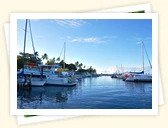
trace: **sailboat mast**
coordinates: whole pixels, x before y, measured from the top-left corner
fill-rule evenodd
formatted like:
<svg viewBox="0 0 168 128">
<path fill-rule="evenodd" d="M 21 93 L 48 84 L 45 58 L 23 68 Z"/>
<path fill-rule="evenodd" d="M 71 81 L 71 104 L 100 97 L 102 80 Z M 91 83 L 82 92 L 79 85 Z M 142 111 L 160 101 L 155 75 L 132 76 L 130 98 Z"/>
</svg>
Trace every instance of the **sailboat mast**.
<svg viewBox="0 0 168 128">
<path fill-rule="evenodd" d="M 31 26 L 30 19 L 28 20 L 29 22 L 29 27 L 31 39 L 33 50 L 35 56 L 35 49 L 33 38 Z M 37 57 L 35 57 L 35 58 L 36 58 Z"/>
<path fill-rule="evenodd" d="M 65 69 L 65 57 L 66 47 L 66 43 L 64 41 L 64 56 L 63 65 L 63 69 Z"/>
<path fill-rule="evenodd" d="M 142 69 L 143 67 L 143 73 L 144 71 L 144 52 L 143 41 L 142 42 L 142 67 L 143 65 Z"/>
<path fill-rule="evenodd" d="M 23 58 L 24 62 L 23 60 L 23 65 L 22 70 L 23 68 L 23 75 L 24 73 L 25 58 L 25 54 L 26 42 L 27 30 L 27 24 L 28 20 L 26 18 L 25 26 L 25 30 L 24 39 L 24 43 L 23 54 Z"/>
<path fill-rule="evenodd" d="M 28 20 L 27 18 L 25 24 L 25 28 L 24 41 L 24 47 L 23 52 L 25 58 L 25 53 L 26 41 L 27 29 L 27 24 Z"/>
</svg>

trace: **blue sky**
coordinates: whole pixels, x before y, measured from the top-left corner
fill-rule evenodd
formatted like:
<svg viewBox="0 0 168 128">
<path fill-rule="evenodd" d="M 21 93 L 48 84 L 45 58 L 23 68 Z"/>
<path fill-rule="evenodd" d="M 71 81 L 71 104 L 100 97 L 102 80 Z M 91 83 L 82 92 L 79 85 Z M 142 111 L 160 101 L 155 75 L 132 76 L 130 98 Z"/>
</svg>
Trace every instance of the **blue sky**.
<svg viewBox="0 0 168 128">
<path fill-rule="evenodd" d="M 91 66 L 97 69 L 98 72 L 105 72 L 110 73 L 115 72 L 118 68 L 122 66 L 125 70 L 130 67 L 133 70 L 139 70 L 142 66 L 142 62 L 141 45 L 139 41 L 143 40 L 144 43 L 151 61 L 152 57 L 152 20 L 148 19 L 110 19 L 103 20 L 101 19 L 93 19 L 95 20 L 87 19 L 83 20 L 81 19 L 77 19 L 67 20 L 64 19 L 60 20 L 31 20 L 31 24 L 34 42 L 36 51 L 40 54 L 40 56 L 47 52 L 49 58 L 56 58 L 60 56 L 61 50 L 63 46 L 64 42 L 66 42 L 66 63 L 73 63 L 77 61 L 82 63 L 87 66 Z M 23 51 L 24 28 L 25 24 L 25 20 L 18 20 L 17 28 L 18 34 L 18 53 Z M 28 29 L 27 38 L 26 52 L 33 53 L 33 49 L 31 45 L 30 35 Z M 145 57 L 145 66 L 149 66 L 146 56 Z M 61 57 L 63 60 L 63 53 Z M 134 69 L 131 67 L 135 67 Z"/>
</svg>

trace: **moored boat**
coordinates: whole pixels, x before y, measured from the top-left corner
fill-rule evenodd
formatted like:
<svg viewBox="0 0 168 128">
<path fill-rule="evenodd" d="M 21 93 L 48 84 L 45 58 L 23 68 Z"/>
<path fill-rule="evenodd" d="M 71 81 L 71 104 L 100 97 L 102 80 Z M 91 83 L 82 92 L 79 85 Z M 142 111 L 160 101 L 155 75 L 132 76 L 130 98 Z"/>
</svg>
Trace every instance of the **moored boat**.
<svg viewBox="0 0 168 128">
<path fill-rule="evenodd" d="M 45 82 L 46 84 L 46 80 L 47 79 L 43 78 L 32 77 L 30 80 L 31 85 L 34 86 L 44 86 Z"/>
<path fill-rule="evenodd" d="M 129 74 L 128 77 L 125 78 L 125 81 L 128 82 L 152 82 L 152 75 L 150 74 L 144 74 L 144 49 L 145 50 L 147 58 L 148 58 L 148 61 L 150 65 L 151 70 L 152 68 L 152 66 L 150 61 L 148 57 L 147 51 L 146 51 L 144 43 L 142 41 L 142 68 L 143 70 L 140 72 L 130 72 L 130 76 Z"/>
<path fill-rule="evenodd" d="M 49 86 L 53 85 L 51 86 L 75 86 L 77 84 L 76 81 L 75 77 L 71 76 L 72 77 L 68 76 L 64 76 L 60 77 L 56 75 L 52 74 L 48 74 L 50 75 L 47 75 L 47 77 L 45 85 L 47 86 L 51 85 Z"/>
<path fill-rule="evenodd" d="M 127 77 L 125 81 L 128 82 L 152 82 L 152 75 L 144 74 L 131 74 L 128 78 Z"/>
</svg>

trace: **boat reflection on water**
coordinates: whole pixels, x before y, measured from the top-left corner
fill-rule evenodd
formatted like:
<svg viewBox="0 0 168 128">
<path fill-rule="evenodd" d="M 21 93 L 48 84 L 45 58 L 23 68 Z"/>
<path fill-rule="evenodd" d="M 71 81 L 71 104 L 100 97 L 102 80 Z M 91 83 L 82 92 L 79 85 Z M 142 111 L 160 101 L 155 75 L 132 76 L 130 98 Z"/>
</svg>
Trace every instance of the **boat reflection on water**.
<svg viewBox="0 0 168 128">
<path fill-rule="evenodd" d="M 150 83 L 142 82 L 137 83 L 139 84 L 132 82 L 125 82 L 125 84 L 126 88 L 132 92 L 137 93 L 138 92 L 142 94 L 144 93 L 145 94 L 146 93 L 146 89 L 144 88 L 146 88 L 150 89 L 148 88 L 149 86 L 152 90 L 151 85 Z"/>
<path fill-rule="evenodd" d="M 150 83 L 144 83 L 126 82 L 120 79 L 113 79 L 112 80 L 110 76 L 104 76 L 100 77 L 90 78 L 85 78 L 81 80 L 81 81 L 77 86 L 71 87 L 58 87 L 54 86 L 32 87 L 31 91 L 22 90 L 18 91 L 18 108 L 23 109 L 78 109 L 151 109 L 152 107 L 152 84 Z"/>
<path fill-rule="evenodd" d="M 18 106 L 16 107 L 21 108 L 30 108 L 26 105 L 25 107 L 25 104 L 29 104 L 30 102 L 34 103 L 32 102 L 37 102 L 33 105 L 35 106 L 31 105 L 29 105 L 34 107 L 32 108 L 37 108 L 37 107 L 36 105 L 38 100 L 38 104 L 42 103 L 43 97 L 43 96 L 45 93 L 45 91 L 43 87 L 32 87 L 31 90 L 19 89 L 17 92 L 17 97 L 18 101 L 17 99 L 18 104 L 17 102 Z"/>
<path fill-rule="evenodd" d="M 50 86 L 52 87 L 44 87 L 45 91 L 45 94 L 46 96 L 51 98 L 53 100 L 51 101 L 58 102 L 66 102 L 68 99 L 68 95 L 73 95 L 75 87 L 54 87 Z"/>
<path fill-rule="evenodd" d="M 18 93 L 18 98 L 20 102 L 19 104 L 18 102 L 18 108 L 30 108 L 28 107 L 36 108 L 40 108 L 40 103 L 44 108 L 46 105 L 46 109 L 50 103 L 62 103 L 67 102 L 69 94 L 70 95 L 76 94 L 75 93 L 75 91 L 74 91 L 76 87 L 61 87 L 49 86 L 45 86 L 43 87 L 32 87 L 31 90 L 19 90 Z"/>
<path fill-rule="evenodd" d="M 125 87 L 128 89 L 129 93 L 133 96 L 131 97 L 135 97 L 134 101 L 133 101 L 134 103 L 136 98 L 136 101 L 138 99 L 141 103 L 142 106 L 151 106 L 151 107 L 148 108 L 152 108 L 152 100 L 151 102 L 152 96 L 152 88 L 151 83 L 141 82 L 137 83 L 133 82 L 125 82 Z M 150 91 L 151 93 L 149 93 Z"/>
</svg>

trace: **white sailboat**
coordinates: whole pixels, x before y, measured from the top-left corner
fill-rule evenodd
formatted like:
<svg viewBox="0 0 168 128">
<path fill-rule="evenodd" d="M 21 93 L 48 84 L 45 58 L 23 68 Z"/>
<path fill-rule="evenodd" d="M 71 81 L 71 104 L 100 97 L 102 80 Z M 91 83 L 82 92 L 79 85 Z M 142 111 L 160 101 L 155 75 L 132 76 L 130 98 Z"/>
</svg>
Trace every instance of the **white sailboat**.
<svg viewBox="0 0 168 128">
<path fill-rule="evenodd" d="M 130 75 L 125 81 L 130 82 L 152 82 L 152 75 L 146 74 L 132 74 L 134 75 Z"/>
<path fill-rule="evenodd" d="M 143 70 L 141 75 L 141 73 L 137 74 L 139 73 L 135 74 L 137 73 L 131 73 L 128 78 L 125 79 L 126 82 L 152 82 L 152 75 L 148 74 L 144 74 L 144 50 L 145 50 L 148 60 L 149 63 L 152 70 L 152 66 L 148 57 L 147 50 L 146 52 L 145 46 L 142 40 L 142 66 Z"/>
<path fill-rule="evenodd" d="M 50 85 L 55 86 L 75 86 L 76 84 L 75 78 L 73 76 L 69 77 L 71 76 L 67 73 L 63 73 L 62 71 L 61 75 L 61 77 L 59 73 L 56 73 L 56 72 L 60 67 L 60 66 L 58 67 L 54 65 L 44 65 L 42 66 L 43 68 L 42 67 L 43 72 L 43 73 L 46 77 L 46 81 L 45 85 L 48 86 L 52 86 Z M 43 70 L 44 68 L 45 67 L 51 67 L 50 70 L 51 71 L 45 71 Z"/>
<path fill-rule="evenodd" d="M 46 82 L 46 76 L 41 74 L 40 75 L 38 74 L 33 74 L 35 75 L 31 74 L 30 77 L 30 84 L 33 86 L 38 86 L 36 87 L 40 86 L 41 87 L 42 85 L 43 87 Z"/>
<path fill-rule="evenodd" d="M 57 77 L 54 75 L 50 75 L 46 80 L 46 81 L 45 85 L 48 86 L 46 85 L 50 86 L 48 85 L 53 86 L 65 86 L 69 87 L 74 86 L 76 85 L 76 81 L 73 80 L 73 78 L 66 77 L 60 78 L 62 77 Z"/>
<path fill-rule="evenodd" d="M 32 80 L 30 81 L 32 86 L 45 86 L 43 85 L 47 82 L 46 81 L 45 79 L 37 78 L 34 77 L 30 79 Z"/>
<path fill-rule="evenodd" d="M 76 81 L 74 77 L 69 75 L 68 72 L 64 72 L 64 74 L 62 71 L 62 76 L 61 77 L 54 72 L 53 72 L 49 74 L 45 74 L 47 75 L 47 77 L 45 85 L 48 86 L 46 85 L 50 86 L 48 85 L 57 86 L 68 86 L 66 87 L 75 86 L 76 85 Z M 63 65 L 63 69 L 65 69 L 65 55 L 66 43 L 64 43 L 64 54 Z"/>
<path fill-rule="evenodd" d="M 26 83 L 24 82 L 29 81 L 32 87 L 33 86 L 43 86 L 45 84 L 46 80 L 47 79 L 43 78 L 39 70 L 35 69 L 36 70 L 30 70 L 27 68 L 23 66 L 23 67 L 17 74 L 18 78 L 17 76 L 17 83 Z M 27 28 L 29 22 L 29 27 L 30 31 L 31 39 L 34 52 L 35 53 L 34 43 L 33 40 L 31 28 L 30 20 L 26 19 L 25 26 L 24 42 L 24 46 L 23 53 L 25 58 L 26 39 L 27 35 Z M 36 56 L 35 57 L 36 59 Z"/>
<path fill-rule="evenodd" d="M 42 86 L 46 85 L 59 86 L 72 86 L 76 85 L 76 82 L 74 78 L 72 77 L 64 76 L 64 75 L 61 77 L 55 72 L 57 68 L 61 68 L 60 67 L 59 65 L 41 65 L 30 67 L 28 65 L 24 65 L 22 69 L 17 73 L 18 77 L 18 83 L 20 83 L 26 81 L 28 79 L 30 82 L 32 86 Z M 30 32 L 32 44 L 34 52 L 35 54 L 35 50 L 33 40 L 32 33 L 31 29 L 30 20 L 26 19 L 25 27 L 24 44 L 24 48 L 23 52 L 25 56 L 26 37 L 27 35 L 27 31 L 28 21 L 29 23 Z M 65 69 L 65 50 L 66 44 L 65 42 L 63 47 L 64 49 L 64 58 L 63 69 Z M 45 67 L 49 67 L 51 68 L 47 68 L 44 70 Z M 35 57 L 36 59 L 36 56 Z"/>
<path fill-rule="evenodd" d="M 32 86 L 41 86 L 39 85 L 44 86 L 42 85 L 50 86 L 48 85 L 57 86 L 72 86 L 76 85 L 76 82 L 74 76 L 73 78 L 73 74 L 70 78 L 70 75 L 67 73 L 60 73 L 63 75 L 59 76 L 61 75 L 55 72 L 61 67 L 58 65 L 42 65 L 36 66 L 32 68 L 31 66 L 31 68 L 26 65 L 24 67 L 24 74 L 30 78 L 31 78 L 31 82 Z M 21 79 L 17 79 L 20 81 L 21 81 Z M 22 71 L 23 70 L 19 71 L 21 73 Z"/>
</svg>

